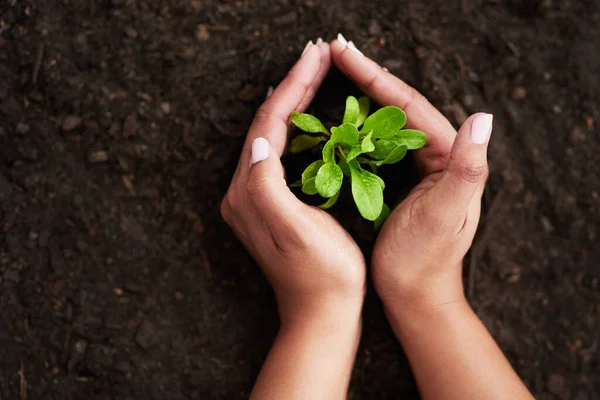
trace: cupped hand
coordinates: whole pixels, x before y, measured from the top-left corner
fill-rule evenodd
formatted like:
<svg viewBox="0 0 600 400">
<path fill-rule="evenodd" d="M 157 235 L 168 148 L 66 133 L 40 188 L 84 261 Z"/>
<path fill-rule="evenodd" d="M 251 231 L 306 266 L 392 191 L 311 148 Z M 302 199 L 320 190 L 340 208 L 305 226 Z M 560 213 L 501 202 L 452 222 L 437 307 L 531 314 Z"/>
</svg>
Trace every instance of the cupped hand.
<svg viewBox="0 0 600 400">
<path fill-rule="evenodd" d="M 259 109 L 248 133 L 236 171 L 221 206 L 222 216 L 258 263 L 274 289 L 283 324 L 300 319 L 314 319 L 321 316 L 339 318 L 360 314 L 365 288 L 365 260 L 359 248 L 347 232 L 326 212 L 302 203 L 288 188 L 280 158 L 286 146 L 290 114 L 294 111 L 302 112 L 310 103 L 331 65 L 331 54 L 329 44 L 320 42 L 309 46 L 287 76 Z"/>
<path fill-rule="evenodd" d="M 381 105 L 396 105 L 407 113 L 409 127 L 424 131 L 427 135 L 427 145 L 415 153 L 415 159 L 422 175 L 422 180 L 402 203 L 396 207 L 382 228 L 375 245 L 372 262 L 372 271 L 374 284 L 388 311 L 419 304 L 434 308 L 442 304 L 465 300 L 462 282 L 462 261 L 471 244 L 478 225 L 480 214 L 481 199 L 488 173 L 486 152 L 492 128 L 492 116 L 488 114 L 475 114 L 466 121 L 457 133 L 448 120 L 419 93 L 344 42 L 334 41 L 332 45 L 332 57 L 336 66 L 346 75 L 366 94 Z"/>
</svg>

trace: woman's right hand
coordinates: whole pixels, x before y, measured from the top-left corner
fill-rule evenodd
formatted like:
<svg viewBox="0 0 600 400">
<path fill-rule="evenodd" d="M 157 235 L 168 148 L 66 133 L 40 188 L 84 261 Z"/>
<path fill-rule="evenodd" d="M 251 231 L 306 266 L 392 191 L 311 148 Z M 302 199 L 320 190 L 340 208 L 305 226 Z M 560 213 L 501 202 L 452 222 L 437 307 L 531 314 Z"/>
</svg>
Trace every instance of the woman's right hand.
<svg viewBox="0 0 600 400">
<path fill-rule="evenodd" d="M 423 180 L 392 213 L 380 232 L 373 254 L 372 265 L 373 282 L 384 304 L 388 318 L 409 359 L 423 398 L 441 400 L 478 398 L 493 399 L 528 399 L 532 397 L 466 300 L 462 283 L 462 261 L 472 242 L 480 218 L 481 200 L 488 171 L 486 154 L 492 127 L 492 116 L 488 114 L 475 114 L 466 121 L 457 133 L 445 117 L 415 90 L 339 40 L 332 44 L 333 59 L 338 68 L 357 84 L 360 89 L 381 105 L 396 105 L 406 111 L 409 126 L 427 133 L 427 145 L 414 154 Z"/>
<path fill-rule="evenodd" d="M 350 48 L 344 49 L 338 40 L 332 46 L 335 64 L 347 75 L 368 95 L 381 105 L 395 105 L 406 111 L 409 128 L 423 130 L 427 135 L 427 144 L 414 155 L 422 176 L 421 182 L 402 203 L 396 207 L 381 230 L 375 246 L 372 262 L 372 270 L 374 285 L 389 312 L 398 307 L 405 308 L 414 302 L 429 307 L 464 299 L 462 283 L 462 260 L 470 246 L 479 222 L 481 198 L 488 173 L 486 153 L 492 128 L 492 114 L 476 114 L 468 119 L 457 133 L 447 119 L 418 92 L 367 58 L 359 55 Z"/>
</svg>

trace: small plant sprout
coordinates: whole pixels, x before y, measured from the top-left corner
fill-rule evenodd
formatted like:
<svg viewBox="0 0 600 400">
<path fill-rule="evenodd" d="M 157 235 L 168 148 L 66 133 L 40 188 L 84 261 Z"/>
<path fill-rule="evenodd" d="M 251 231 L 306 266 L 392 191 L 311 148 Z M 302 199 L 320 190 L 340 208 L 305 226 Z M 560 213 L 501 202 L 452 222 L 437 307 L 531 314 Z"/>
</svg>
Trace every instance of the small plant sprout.
<svg viewBox="0 0 600 400">
<path fill-rule="evenodd" d="M 301 187 L 304 193 L 310 195 L 319 195 L 327 200 L 319 208 L 327 209 L 334 205 L 338 199 L 345 175 L 350 181 L 353 198 L 361 215 L 366 219 L 375 222 L 376 229 L 381 226 L 389 214 L 390 210 L 383 200 L 384 181 L 377 175 L 378 167 L 387 164 L 395 164 L 404 158 L 408 151 L 422 148 L 426 142 L 426 134 L 420 130 L 403 129 L 407 120 L 406 114 L 398 107 L 390 106 L 384 107 L 369 115 L 370 101 L 368 97 L 355 98 L 351 96 L 346 99 L 346 106 L 342 124 L 328 130 L 319 119 L 311 115 L 294 112 L 290 116 L 294 125 L 306 133 L 295 136 L 290 142 L 289 149 L 291 153 L 296 153 L 322 145 L 322 158 L 310 164 L 302 174 L 301 180 L 291 186 Z"/>
</svg>

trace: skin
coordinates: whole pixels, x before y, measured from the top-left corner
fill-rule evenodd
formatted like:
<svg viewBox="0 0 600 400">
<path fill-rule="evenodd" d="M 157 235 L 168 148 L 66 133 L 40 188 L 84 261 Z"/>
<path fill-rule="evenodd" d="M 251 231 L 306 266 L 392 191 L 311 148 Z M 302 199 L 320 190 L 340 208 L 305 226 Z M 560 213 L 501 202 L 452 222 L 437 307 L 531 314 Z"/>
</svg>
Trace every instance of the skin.
<svg viewBox="0 0 600 400">
<path fill-rule="evenodd" d="M 300 202 L 287 186 L 279 157 L 286 146 L 289 114 L 293 111 L 303 111 L 310 102 L 331 65 L 330 46 L 326 43 L 320 43 L 309 48 L 266 102 L 261 106 L 249 131 L 236 172 L 221 207 L 223 217 L 259 264 L 274 290 L 281 320 L 280 329 L 252 392 L 251 399 L 345 399 L 360 334 L 360 316 L 365 290 L 365 260 L 358 246 L 337 221 L 324 211 Z M 257 137 L 266 138 L 270 144 L 269 158 L 250 166 L 252 144 Z"/>
<path fill-rule="evenodd" d="M 330 68 L 331 61 L 365 93 L 381 105 L 396 105 L 405 110 L 412 128 L 423 130 L 428 134 L 428 144 L 415 154 L 424 179 L 394 211 L 380 232 L 372 262 L 373 280 L 395 333 L 407 353 L 424 399 L 528 399 L 532 398 L 464 297 L 461 278 L 462 260 L 471 243 L 479 220 L 481 197 L 487 175 L 486 144 L 471 143 L 470 134 L 475 115 L 464 124 L 458 134 L 447 120 L 417 92 L 367 58 L 334 40 L 331 47 L 325 42 L 310 46 L 267 101 L 261 106 L 249 131 L 235 174 L 221 207 L 223 217 L 259 264 L 274 290 L 281 320 L 280 329 L 251 394 L 251 399 L 345 399 L 360 334 L 360 317 L 365 289 L 366 264 L 362 253 L 347 232 L 326 212 L 300 202 L 287 186 L 280 160 L 286 145 L 291 111 L 304 111 Z M 269 141 L 268 157 L 252 164 L 252 144 L 259 136 Z"/>
<path fill-rule="evenodd" d="M 384 225 L 376 242 L 371 265 L 374 285 L 383 302 L 388 319 L 409 360 L 423 399 L 443 400 L 466 399 L 529 399 L 533 398 L 466 300 L 462 283 L 462 261 L 472 242 L 480 217 L 481 199 L 488 174 L 487 157 L 489 138 L 482 144 L 474 143 L 471 137 L 473 123 L 481 114 L 470 116 L 457 133 L 447 119 L 418 92 L 370 60 L 335 41 L 332 45 L 332 55 L 335 65 L 366 94 L 381 105 L 395 105 L 406 111 L 410 128 L 422 130 L 428 134 L 427 145 L 414 154 L 423 179 L 402 203 L 397 206 Z"/>
</svg>

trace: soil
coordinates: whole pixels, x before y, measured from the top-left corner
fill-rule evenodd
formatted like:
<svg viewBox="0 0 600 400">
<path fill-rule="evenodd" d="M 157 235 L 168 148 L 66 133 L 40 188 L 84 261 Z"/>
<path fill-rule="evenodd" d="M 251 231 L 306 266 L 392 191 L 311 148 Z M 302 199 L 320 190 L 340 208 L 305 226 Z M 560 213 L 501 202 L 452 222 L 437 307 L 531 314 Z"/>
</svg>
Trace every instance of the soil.
<svg viewBox="0 0 600 400">
<path fill-rule="evenodd" d="M 598 172 L 600 105 L 600 5 L 597 1 L 551 0 L 314 1 L 118 0 L 0 0 L 0 399 L 246 399 L 278 327 L 274 297 L 258 268 L 221 219 L 217 208 L 232 176 L 246 131 L 267 90 L 283 78 L 309 39 L 332 38 L 340 30 L 367 54 L 420 90 L 457 125 L 474 111 L 494 112 L 496 123 L 489 155 L 491 175 L 485 196 L 481 227 L 465 265 L 465 280 L 470 301 L 537 399 L 600 399 L 600 250 L 600 176 Z M 349 399 L 409 399 L 419 397 L 408 364 L 387 324 L 376 296 L 370 287 L 365 309 L 364 330 L 350 389 Z M 340 118 L 342 99 L 357 90 L 334 70 L 310 111 L 321 110 L 326 118 Z M 371 228 L 362 222 L 351 201 L 342 201 L 334 212 L 367 252 L 375 239 Z M 396 202 L 409 187 L 409 175 L 388 169 L 387 201 Z M 288 176 L 294 175 L 301 161 L 288 157 Z"/>
</svg>

